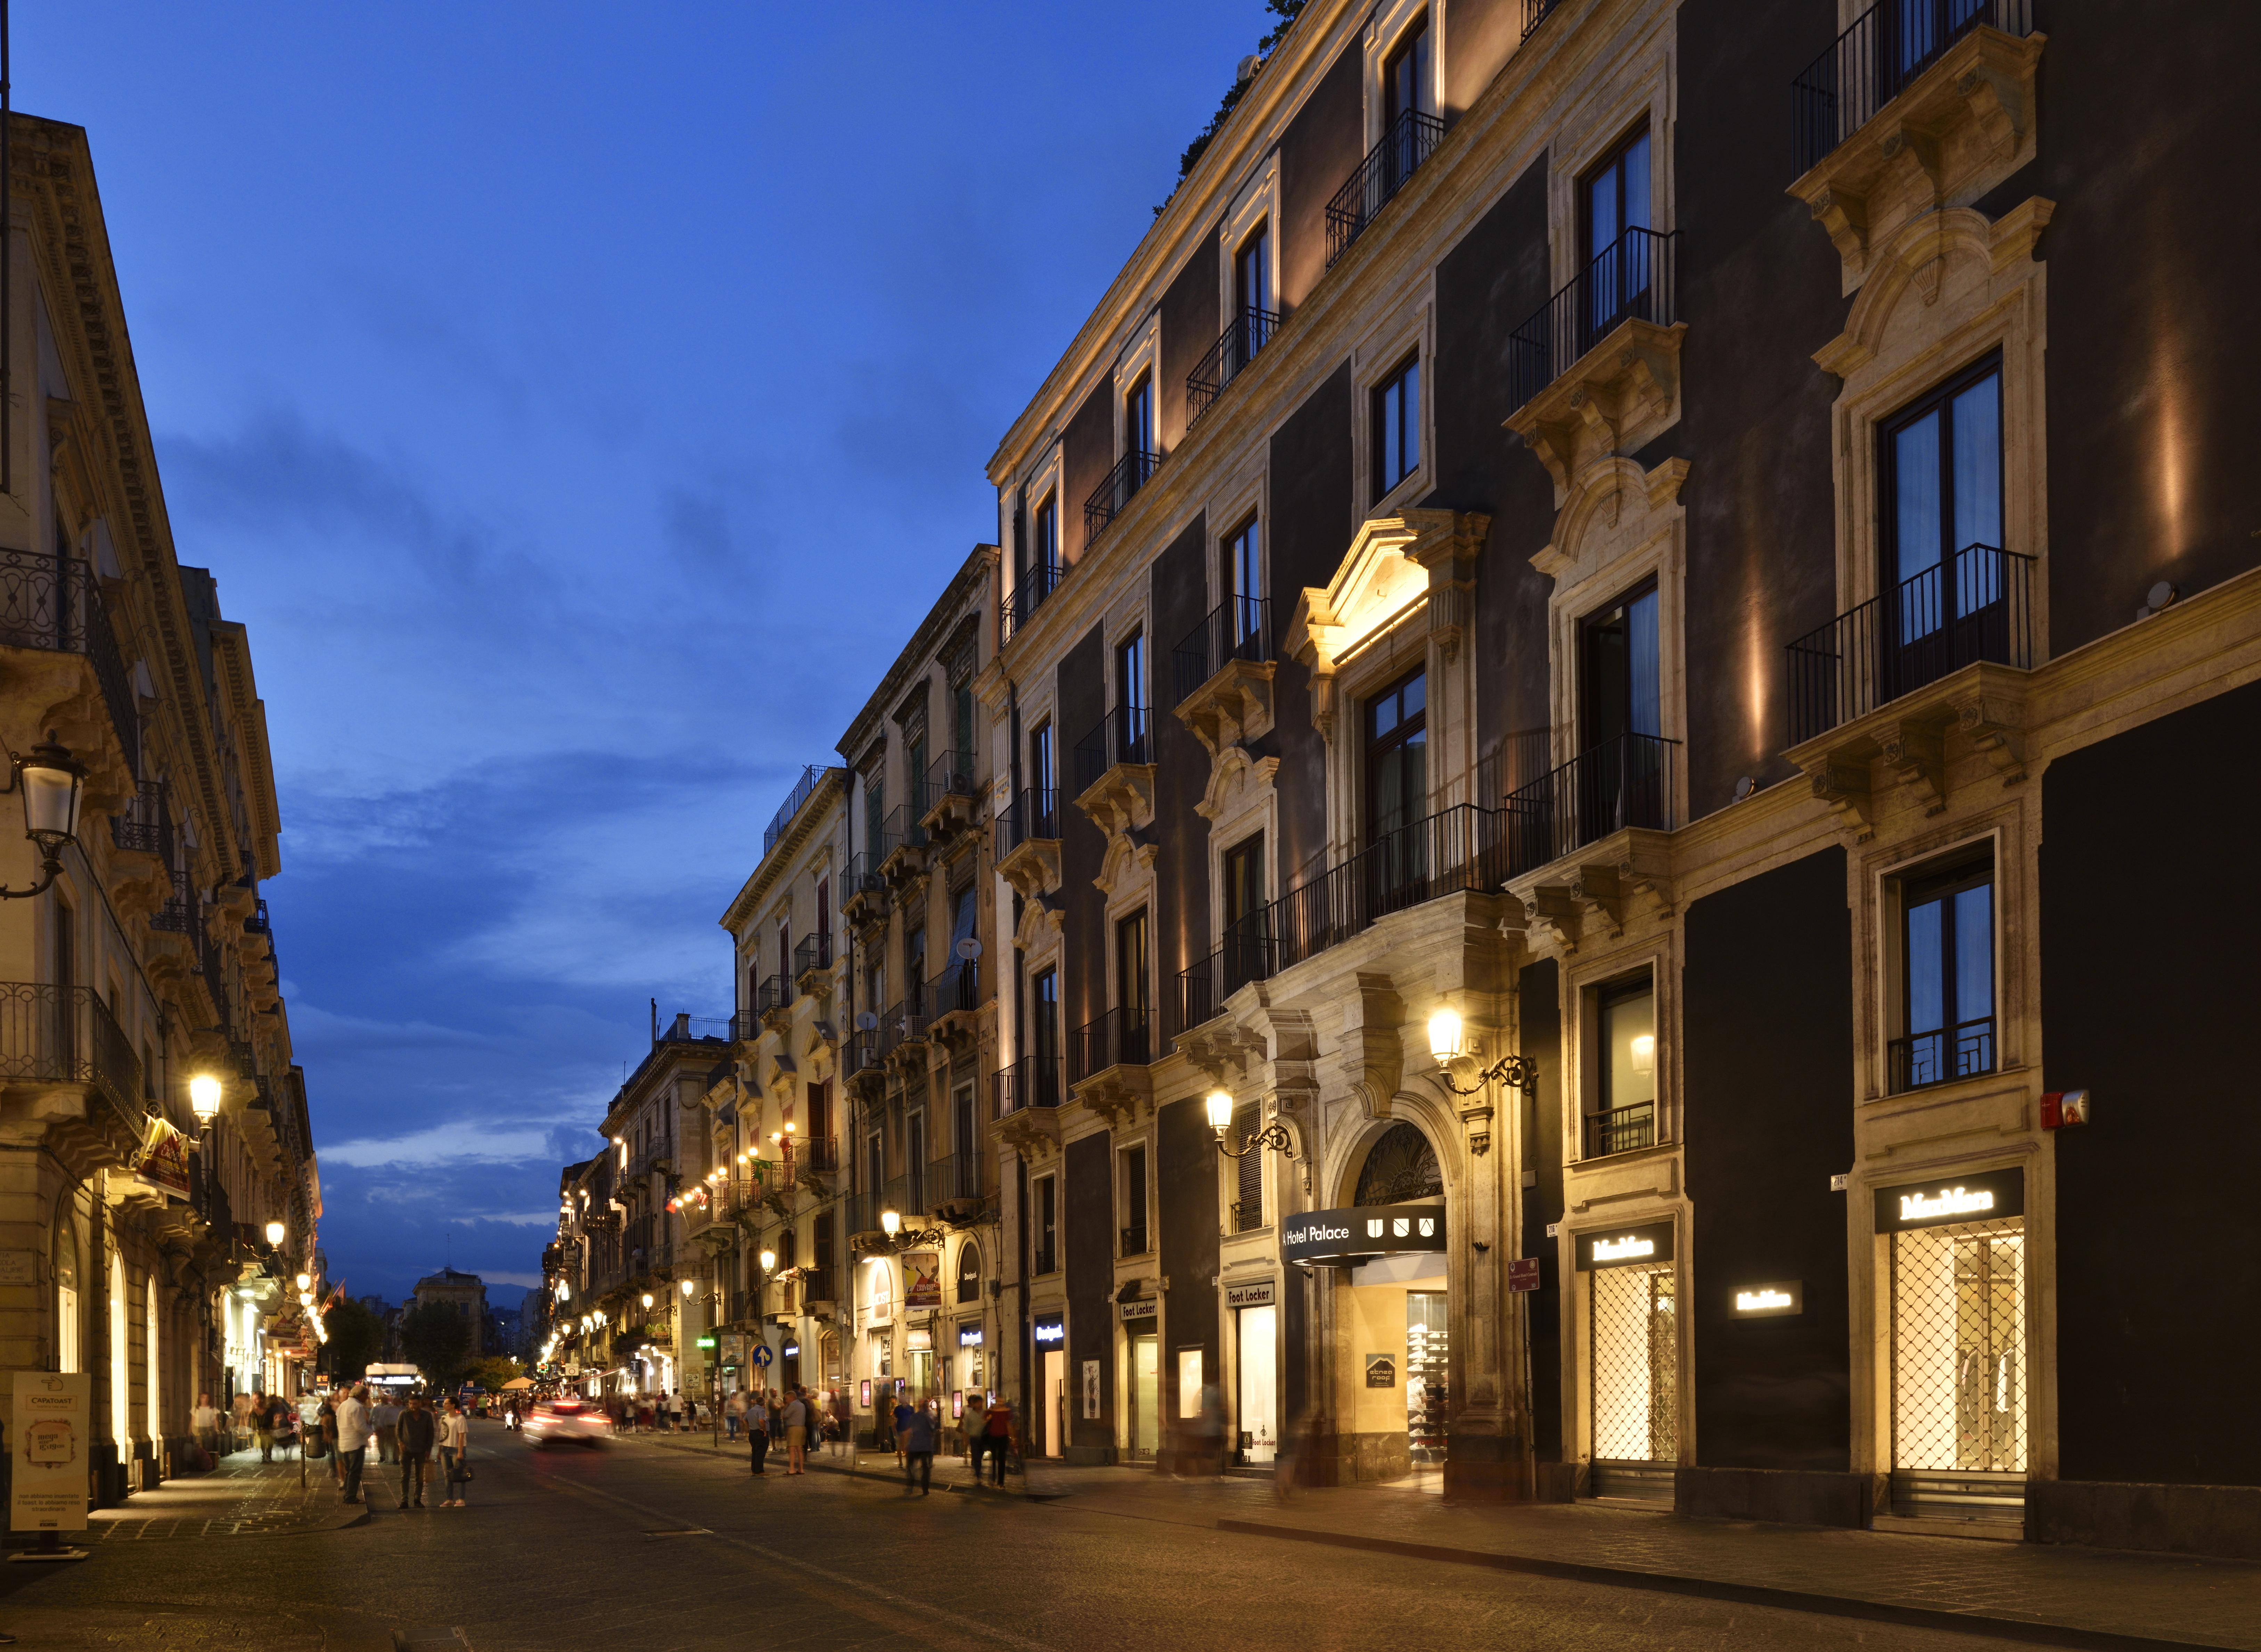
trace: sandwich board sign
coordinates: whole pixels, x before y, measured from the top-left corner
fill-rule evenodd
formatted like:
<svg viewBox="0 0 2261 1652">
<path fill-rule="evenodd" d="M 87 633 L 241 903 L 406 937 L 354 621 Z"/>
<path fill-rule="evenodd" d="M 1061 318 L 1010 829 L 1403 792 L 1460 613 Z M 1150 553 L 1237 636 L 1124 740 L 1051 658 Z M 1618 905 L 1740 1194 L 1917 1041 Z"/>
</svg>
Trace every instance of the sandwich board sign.
<svg viewBox="0 0 2261 1652">
<path fill-rule="evenodd" d="M 90 1436 L 90 1375 L 18 1370 L 14 1375 L 11 1528 L 21 1532 L 83 1532 L 87 1528 L 88 1456 Z"/>
</svg>

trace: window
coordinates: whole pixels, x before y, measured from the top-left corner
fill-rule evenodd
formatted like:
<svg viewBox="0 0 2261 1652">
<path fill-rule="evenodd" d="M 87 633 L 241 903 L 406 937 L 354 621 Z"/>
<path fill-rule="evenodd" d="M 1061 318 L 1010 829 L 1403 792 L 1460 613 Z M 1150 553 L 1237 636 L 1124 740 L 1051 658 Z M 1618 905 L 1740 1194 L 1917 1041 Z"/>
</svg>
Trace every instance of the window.
<svg viewBox="0 0 2261 1652">
<path fill-rule="evenodd" d="M 908 932 L 905 939 L 905 984 L 906 1003 L 908 1014 L 919 1017 L 929 1012 L 925 1002 L 926 975 L 926 931 L 922 927 Z"/>
<path fill-rule="evenodd" d="M 829 878 L 818 880 L 815 896 L 815 909 L 816 914 L 815 932 L 820 940 L 820 957 L 829 956 L 828 951 L 822 946 L 822 939 L 829 936 Z"/>
<path fill-rule="evenodd" d="M 1152 760 L 1148 746 L 1146 671 L 1143 632 L 1136 632 L 1117 646 L 1116 663 L 1117 707 L 1114 760 L 1126 763 L 1146 763 Z"/>
<path fill-rule="evenodd" d="M 1147 1155 L 1145 1145 L 1136 1145 L 1121 1153 L 1123 1224 L 1120 1236 L 1120 1253 L 1125 1257 L 1145 1254 L 1148 1249 L 1148 1228 Z"/>
<path fill-rule="evenodd" d="M 1231 611 L 1231 637 L 1240 657 L 1261 657 L 1260 652 L 1251 656 L 1241 645 L 1262 641 L 1265 590 L 1262 572 L 1259 522 L 1253 516 L 1224 541 L 1224 594 Z"/>
<path fill-rule="evenodd" d="M 1049 721 L 1037 724 L 1030 736 L 1030 780 L 1037 795 L 1037 808 L 1040 815 L 1048 816 L 1052 809 L 1056 781 L 1054 730 Z"/>
<path fill-rule="evenodd" d="M 911 815 L 915 818 L 923 815 L 930 801 L 926 795 L 929 784 L 929 753 L 925 715 L 922 709 L 908 743 L 906 758 L 908 772 L 907 777 L 907 794 L 912 801 Z"/>
<path fill-rule="evenodd" d="M 1425 672 L 1418 671 L 1367 702 L 1366 709 L 1367 764 L 1369 842 L 1376 842 L 1425 816 L 1427 798 L 1425 760 Z"/>
<path fill-rule="evenodd" d="M 1425 11 L 1407 31 L 1384 62 L 1382 79 L 1385 125 L 1392 128 L 1409 113 L 1432 113 L 1431 39 Z"/>
<path fill-rule="evenodd" d="M 779 921 L 777 927 L 778 973 L 784 980 L 790 981 L 793 973 L 789 917 Z"/>
<path fill-rule="evenodd" d="M 1263 1189 L 1264 1149 L 1245 1152 L 1237 1161 L 1231 1230 L 1235 1232 L 1246 1232 L 1264 1226 Z M 1260 1126 L 1260 1109 L 1253 1105 L 1238 1110 L 1234 1127 L 1236 1138 L 1245 1146 Z"/>
<path fill-rule="evenodd" d="M 1031 1272 L 1038 1275 L 1056 1271 L 1057 1209 L 1056 1178 L 1044 1175 L 1033 1183 L 1035 1214 L 1033 1239 L 1034 1251 Z"/>
<path fill-rule="evenodd" d="M 1661 736 L 1661 698 L 1658 639 L 1658 593 L 1654 581 L 1586 620 L 1582 627 L 1584 657 L 1584 748 L 1590 750 L 1630 734 L 1654 737 Z"/>
<path fill-rule="evenodd" d="M 1900 645 L 1935 634 L 1947 623 L 1965 621 L 2001 600 L 2002 472 L 1999 366 L 1992 361 L 1944 385 L 1887 423 L 1881 443 L 1883 584 L 1899 592 L 1891 616 Z"/>
<path fill-rule="evenodd" d="M 1991 859 L 1906 880 L 1901 891 L 1902 1009 L 1903 1036 L 1891 1041 L 1890 1051 L 1891 1089 L 1907 1090 L 1995 1069 L 1992 890 Z"/>
<path fill-rule="evenodd" d="M 1653 985 L 1647 977 L 1603 988 L 1596 995 L 1598 1040 L 1597 1106 L 1587 1123 L 1586 1156 L 1594 1157 L 1648 1146 L 1657 1139 L 1654 1120 L 1656 1049 Z"/>
<path fill-rule="evenodd" d="M 951 897 L 952 914 L 950 955 L 943 961 L 943 971 L 947 983 L 935 1009 L 937 1014 L 973 1009 L 978 1004 L 978 965 L 975 959 L 962 956 L 962 945 L 974 938 L 977 913 L 974 887 L 970 884 L 953 891 Z"/>
<path fill-rule="evenodd" d="M 923 1110 L 916 1110 L 908 1114 L 907 1122 L 906 1151 L 907 1217 L 925 1211 L 929 1204 L 926 1188 L 927 1139 Z"/>
<path fill-rule="evenodd" d="M 875 1131 L 867 1138 L 865 1162 L 865 1194 L 874 1205 L 868 1218 L 870 1226 L 876 1228 L 878 1213 L 876 1207 L 880 1191 L 884 1186 L 884 1143 L 882 1135 Z"/>
<path fill-rule="evenodd" d="M 1419 468 L 1419 366 L 1418 354 L 1401 365 L 1372 392 L 1372 448 L 1375 467 L 1374 496 L 1378 501 Z"/>
<path fill-rule="evenodd" d="M 808 1136 L 811 1141 L 829 1143 L 833 1136 L 833 1127 L 829 1080 L 812 1085 L 808 1091 Z"/>
<path fill-rule="evenodd" d="M 1234 260 L 1234 308 L 1237 318 L 1244 323 L 1241 344 L 1245 356 L 1253 356 L 1263 344 L 1261 317 L 1269 310 L 1269 252 L 1267 226 L 1260 223 L 1242 244 Z"/>
<path fill-rule="evenodd" d="M 1059 1078 L 1059 1039 L 1058 978 L 1056 966 L 1040 971 L 1031 980 L 1032 1005 L 1030 1048 L 1036 1063 L 1033 1098 L 1037 1105 L 1057 1105 Z"/>
<path fill-rule="evenodd" d="M 1126 455 L 1151 454 L 1154 448 L 1152 376 L 1142 375 L 1125 397 L 1123 406 L 1123 442 Z M 1134 467 L 1131 486 L 1135 487 L 1141 478 L 1138 471 L 1144 467 Z"/>
<path fill-rule="evenodd" d="M 1125 1063 L 1142 1064 L 1149 1060 L 1148 1030 L 1151 1005 L 1148 914 L 1144 909 L 1118 921 L 1116 932 L 1116 1001 L 1122 1012 L 1116 1059 Z"/>
<path fill-rule="evenodd" d="M 1038 571 L 1058 569 L 1059 551 L 1057 505 L 1055 497 L 1047 496 L 1037 507 L 1031 540 L 1030 557 L 1032 566 Z M 1037 577 L 1040 595 L 1049 587 L 1040 572 Z"/>
<path fill-rule="evenodd" d="M 971 678 L 967 677 L 958 683 L 953 689 L 951 703 L 952 749 L 956 765 L 970 782 L 975 743 L 973 702 Z"/>
<path fill-rule="evenodd" d="M 882 838 L 882 822 L 885 812 L 885 790 L 883 779 L 875 778 L 868 784 L 865 794 L 866 854 L 875 865 L 883 857 Z"/>
<path fill-rule="evenodd" d="M 1641 310 L 1651 284 L 1651 240 L 1644 232 L 1652 229 L 1649 135 L 1645 128 L 1626 140 L 1583 181 L 1581 205 L 1585 222 L 1589 292 L 1583 310 L 1590 334 L 1581 341 L 1581 353 L 1627 314 Z"/>
<path fill-rule="evenodd" d="M 1265 839 L 1260 833 L 1227 850 L 1223 859 L 1223 980 L 1220 984 L 1219 999 L 1249 980 L 1266 974 L 1263 943 L 1263 915 L 1266 905 Z M 1213 1002 L 1208 1008 L 1213 1011 L 1221 1005 Z"/>
<path fill-rule="evenodd" d="M 960 1182 L 954 1193 L 958 1196 L 973 1196 L 979 1193 L 978 1173 L 980 1138 L 973 1085 L 959 1086 L 953 1097 L 953 1153 L 958 1162 Z"/>
<path fill-rule="evenodd" d="M 836 1256 L 835 1215 L 829 1208 L 817 1213 L 814 1220 L 813 1252 L 810 1261 L 811 1268 L 827 1270 L 835 1266 Z M 821 1286 L 816 1299 L 827 1297 L 830 1293 Z"/>
<path fill-rule="evenodd" d="M 977 1246 L 969 1241 L 961 1245 L 958 1255 L 958 1268 L 957 1286 L 957 1302 L 962 1305 L 980 1303 L 981 1296 L 981 1267 L 980 1252 Z"/>
</svg>

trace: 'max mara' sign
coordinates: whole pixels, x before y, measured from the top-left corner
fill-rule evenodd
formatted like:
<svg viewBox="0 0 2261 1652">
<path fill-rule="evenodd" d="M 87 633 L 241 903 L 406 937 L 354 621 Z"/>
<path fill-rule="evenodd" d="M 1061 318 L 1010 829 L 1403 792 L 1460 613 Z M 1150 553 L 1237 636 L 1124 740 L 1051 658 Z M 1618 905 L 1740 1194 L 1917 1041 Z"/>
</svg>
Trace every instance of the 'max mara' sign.
<svg viewBox="0 0 2261 1652">
<path fill-rule="evenodd" d="M 1576 1239 L 1576 1268 L 1581 1271 L 1670 1261 L 1674 1255 L 1674 1225 L 1669 1221 L 1617 1229 L 1606 1229 L 1579 1233 Z"/>
<path fill-rule="evenodd" d="M 1930 1182 L 1880 1189 L 1875 1192 L 1876 1232 L 1884 1232 L 1957 1223 L 1981 1222 L 2022 1215 L 2023 1178 L 2021 1170 L 2010 1169 L 1956 1175 Z"/>
</svg>

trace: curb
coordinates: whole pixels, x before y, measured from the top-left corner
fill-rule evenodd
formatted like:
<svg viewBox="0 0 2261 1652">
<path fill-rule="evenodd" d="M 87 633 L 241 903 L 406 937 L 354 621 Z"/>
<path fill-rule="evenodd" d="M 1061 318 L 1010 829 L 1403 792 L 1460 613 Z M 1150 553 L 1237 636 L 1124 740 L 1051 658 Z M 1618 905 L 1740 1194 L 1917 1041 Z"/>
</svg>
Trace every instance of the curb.
<svg viewBox="0 0 2261 1652">
<path fill-rule="evenodd" d="M 2009 1639 L 2034 1644 L 2087 1648 L 2112 1652 L 2236 1652 L 2221 1642 L 2185 1641 L 2122 1634 L 2018 1618 L 1912 1605 L 1696 1577 L 1363 1536 L 1227 1518 L 1215 1523 L 1218 1531 L 1369 1551 L 1605 1586 L 1644 1589 L 1762 1606 Z"/>
</svg>

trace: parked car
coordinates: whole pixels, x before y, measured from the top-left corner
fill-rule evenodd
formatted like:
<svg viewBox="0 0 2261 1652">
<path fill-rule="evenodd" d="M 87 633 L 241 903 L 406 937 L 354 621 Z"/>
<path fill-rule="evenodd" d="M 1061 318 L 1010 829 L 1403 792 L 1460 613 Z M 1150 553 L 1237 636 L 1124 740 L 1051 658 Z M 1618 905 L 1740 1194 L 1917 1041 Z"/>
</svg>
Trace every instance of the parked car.
<svg viewBox="0 0 2261 1652">
<path fill-rule="evenodd" d="M 595 1446 L 611 1432 L 608 1420 L 602 1412 L 581 1399 L 562 1398 L 542 1401 L 534 1406 L 524 1419 L 523 1432 L 529 1443 L 539 1449 L 553 1443 L 572 1443 Z"/>
</svg>

